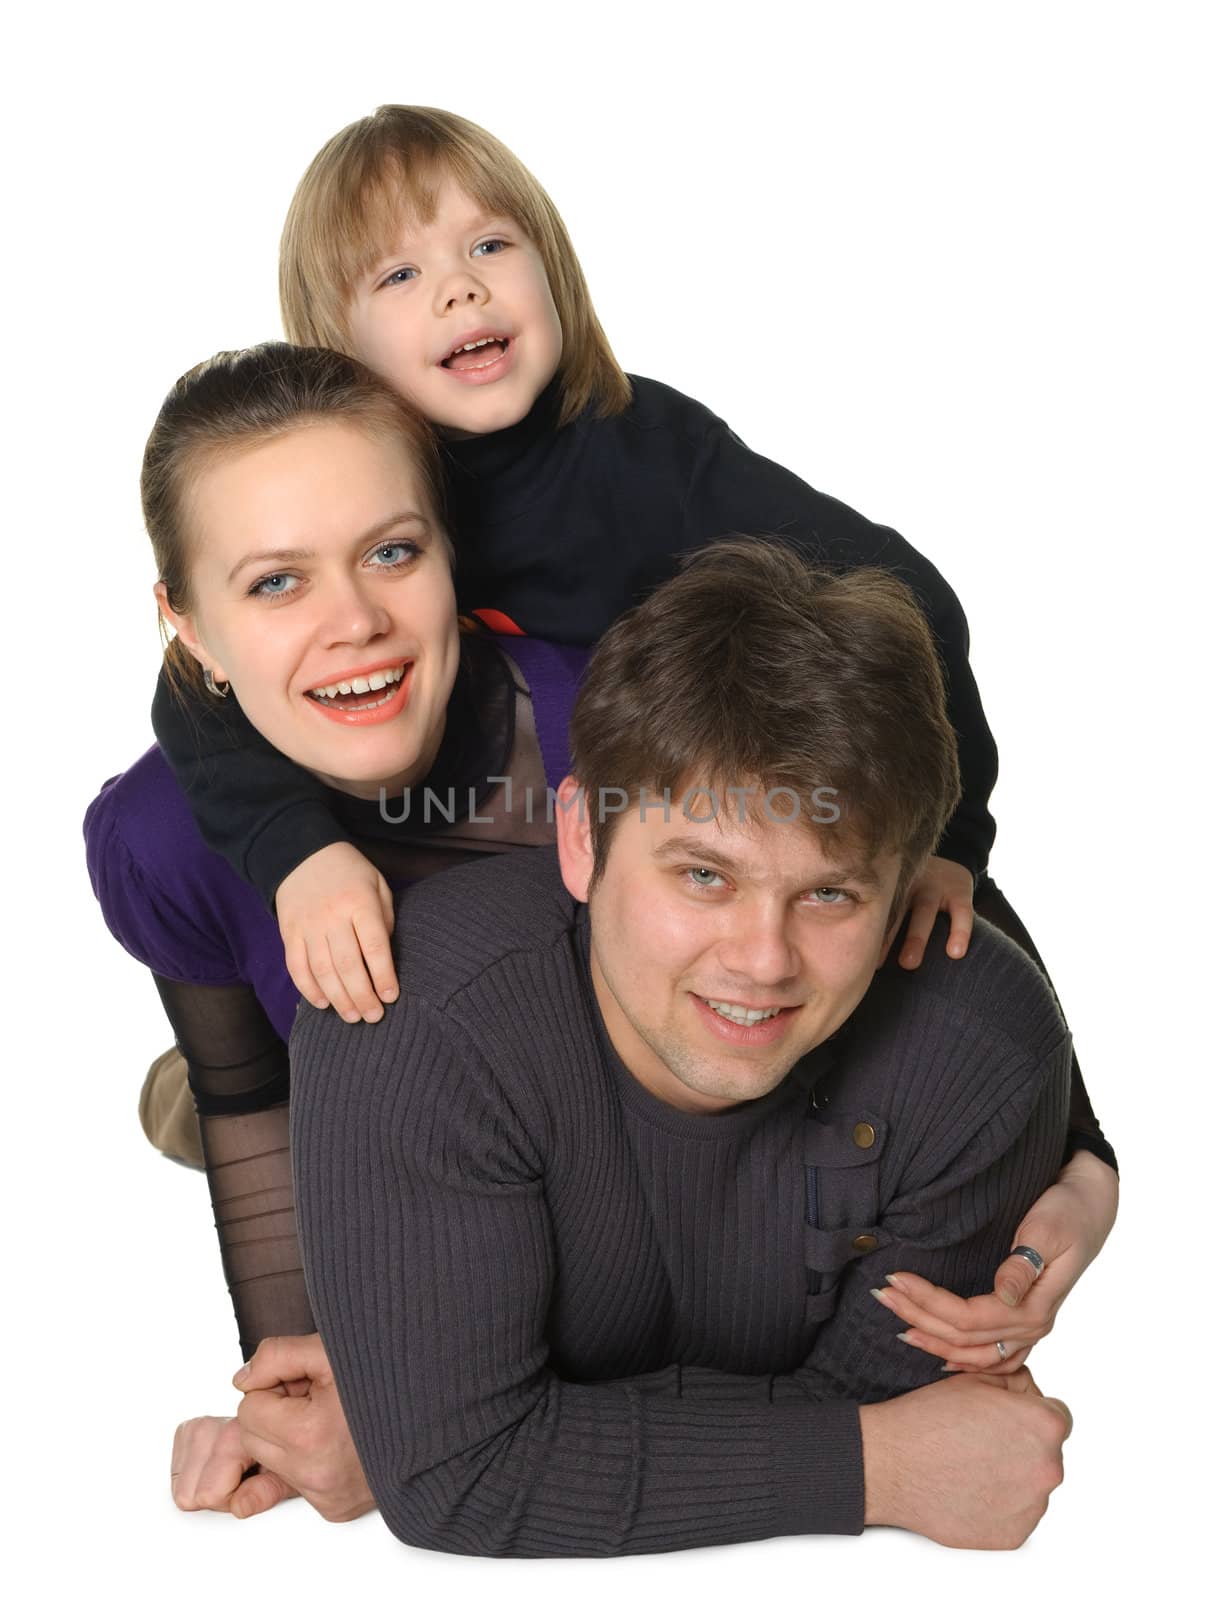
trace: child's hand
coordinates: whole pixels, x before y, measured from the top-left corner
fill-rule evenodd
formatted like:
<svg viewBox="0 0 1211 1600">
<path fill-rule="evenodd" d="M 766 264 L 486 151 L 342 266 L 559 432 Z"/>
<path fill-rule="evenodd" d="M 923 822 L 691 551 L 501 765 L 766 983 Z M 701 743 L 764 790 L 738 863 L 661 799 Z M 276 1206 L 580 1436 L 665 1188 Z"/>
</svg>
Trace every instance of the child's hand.
<svg viewBox="0 0 1211 1600">
<path fill-rule="evenodd" d="M 973 925 L 974 878 L 967 868 L 941 857 L 931 856 L 912 887 L 908 905 L 908 929 L 898 958 L 900 967 L 911 970 L 919 966 L 938 914 L 943 911 L 950 917 L 950 931 L 946 947 L 949 957 L 960 958 L 966 954 Z"/>
<path fill-rule="evenodd" d="M 290 873 L 278 887 L 275 903 L 288 971 L 297 988 L 312 1005 L 322 1010 L 331 1003 L 345 1022 L 375 1022 L 383 1018 L 383 1002 L 395 1001 L 399 993 L 390 942 L 394 921 L 393 895 L 384 877 L 349 843 L 334 843 L 312 854 Z"/>
</svg>

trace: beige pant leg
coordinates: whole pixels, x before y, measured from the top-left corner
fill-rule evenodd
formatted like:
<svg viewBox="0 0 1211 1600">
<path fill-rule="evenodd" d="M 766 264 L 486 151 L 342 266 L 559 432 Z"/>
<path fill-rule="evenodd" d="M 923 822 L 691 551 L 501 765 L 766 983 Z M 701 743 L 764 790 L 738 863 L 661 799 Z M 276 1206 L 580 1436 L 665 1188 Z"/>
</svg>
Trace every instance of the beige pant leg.
<svg viewBox="0 0 1211 1600">
<path fill-rule="evenodd" d="M 148 1072 L 140 1095 L 139 1118 L 144 1132 L 152 1146 L 174 1161 L 193 1168 L 205 1170 L 198 1119 L 192 1095 L 188 1085 L 186 1063 L 175 1045 L 154 1060 Z"/>
</svg>

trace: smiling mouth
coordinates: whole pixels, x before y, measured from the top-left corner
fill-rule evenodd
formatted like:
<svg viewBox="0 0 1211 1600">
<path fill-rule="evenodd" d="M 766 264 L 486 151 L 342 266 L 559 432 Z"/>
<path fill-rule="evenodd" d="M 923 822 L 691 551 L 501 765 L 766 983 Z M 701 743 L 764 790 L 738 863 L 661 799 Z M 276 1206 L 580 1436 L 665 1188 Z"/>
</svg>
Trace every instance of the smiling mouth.
<svg viewBox="0 0 1211 1600">
<path fill-rule="evenodd" d="M 397 688 L 410 663 L 404 663 L 375 670 L 364 677 L 356 676 L 306 691 L 306 696 L 323 706 L 343 710 L 372 710 L 390 701 L 397 692 Z"/>
<path fill-rule="evenodd" d="M 446 370 L 457 371 L 477 370 L 491 366 L 504 357 L 509 347 L 510 339 L 502 336 L 479 339 L 459 347 L 441 361 L 440 365 Z"/>
<path fill-rule="evenodd" d="M 712 1010 L 727 1020 L 742 1026 L 751 1027 L 777 1016 L 785 1008 L 779 1007 L 756 1009 L 716 1000 L 704 999 L 704 1003 Z"/>
</svg>

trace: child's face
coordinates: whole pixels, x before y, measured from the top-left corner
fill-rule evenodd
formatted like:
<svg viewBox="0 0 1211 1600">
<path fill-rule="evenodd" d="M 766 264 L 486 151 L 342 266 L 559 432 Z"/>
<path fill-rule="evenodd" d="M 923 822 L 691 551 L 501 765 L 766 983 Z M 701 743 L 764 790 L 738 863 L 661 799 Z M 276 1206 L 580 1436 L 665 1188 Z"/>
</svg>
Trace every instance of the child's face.
<svg viewBox="0 0 1211 1600">
<path fill-rule="evenodd" d="M 435 216 L 428 225 L 411 224 L 402 230 L 397 244 L 355 285 L 349 310 L 353 352 L 451 437 L 494 432 L 522 420 L 556 372 L 562 351 L 562 331 L 539 251 L 518 225 L 507 217 L 489 217 L 453 180 L 445 179 L 439 189 Z M 461 349 L 467 342 L 480 345 L 469 352 Z"/>
<path fill-rule="evenodd" d="M 281 752 L 334 786 L 374 798 L 381 783 L 395 794 L 428 771 L 440 742 L 460 653 L 449 559 L 406 447 L 344 423 L 327 420 L 207 464 L 198 472 L 187 501 L 192 609 L 188 616 L 165 613 L 200 662 L 230 684 L 250 722 Z M 326 692 L 344 682 L 349 693 Z"/>
</svg>

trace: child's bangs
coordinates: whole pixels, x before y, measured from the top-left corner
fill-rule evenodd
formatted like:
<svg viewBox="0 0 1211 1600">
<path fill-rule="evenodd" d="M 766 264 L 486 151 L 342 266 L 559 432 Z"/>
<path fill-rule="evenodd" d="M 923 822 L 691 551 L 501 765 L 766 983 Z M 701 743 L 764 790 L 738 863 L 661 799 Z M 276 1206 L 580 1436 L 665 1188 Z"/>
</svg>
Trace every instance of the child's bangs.
<svg viewBox="0 0 1211 1600">
<path fill-rule="evenodd" d="M 537 244 L 546 244 L 542 220 L 532 195 L 468 151 L 447 150 L 436 156 L 405 162 L 393 152 L 372 172 L 366 172 L 358 184 L 338 189 L 333 197 L 340 214 L 331 217 L 331 240 L 338 253 L 338 280 L 351 287 L 381 260 L 395 251 L 409 227 L 426 226 L 436 218 L 440 187 L 447 178 L 455 182 L 488 215 L 514 219 Z"/>
</svg>

